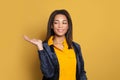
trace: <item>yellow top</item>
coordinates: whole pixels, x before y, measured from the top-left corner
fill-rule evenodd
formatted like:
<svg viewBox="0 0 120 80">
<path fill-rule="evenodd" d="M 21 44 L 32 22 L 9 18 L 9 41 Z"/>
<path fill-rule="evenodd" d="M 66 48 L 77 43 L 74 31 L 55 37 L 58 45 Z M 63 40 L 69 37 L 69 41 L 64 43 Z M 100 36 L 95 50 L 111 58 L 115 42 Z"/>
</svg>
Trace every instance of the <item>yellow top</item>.
<svg viewBox="0 0 120 80">
<path fill-rule="evenodd" d="M 59 80 L 76 80 L 76 58 L 75 53 L 73 49 L 68 49 L 68 44 L 67 46 L 66 38 L 63 42 L 63 46 L 64 46 L 63 50 L 61 50 L 55 46 L 54 47 L 55 52 L 58 59 L 59 65 Z M 53 45 L 53 35 L 48 41 L 48 45 Z"/>
</svg>

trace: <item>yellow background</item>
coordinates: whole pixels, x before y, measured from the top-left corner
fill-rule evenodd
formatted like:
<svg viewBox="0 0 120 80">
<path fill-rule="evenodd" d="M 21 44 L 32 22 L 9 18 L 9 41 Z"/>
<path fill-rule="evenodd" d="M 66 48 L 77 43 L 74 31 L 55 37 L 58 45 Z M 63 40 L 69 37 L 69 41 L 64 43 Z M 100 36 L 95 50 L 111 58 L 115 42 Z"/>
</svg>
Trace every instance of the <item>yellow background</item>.
<svg viewBox="0 0 120 80">
<path fill-rule="evenodd" d="M 40 65 L 38 56 L 37 52 L 37 48 L 33 45 L 27 42 L 23 39 L 23 34 L 27 35 L 31 38 L 35 38 L 44 40 L 46 33 L 46 29 L 48 18 L 51 12 L 55 10 L 56 9 L 64 9 L 68 10 L 71 15 L 73 22 L 74 26 L 73 24 L 74 41 L 78 42 L 81 46 L 84 59 L 85 63 L 85 68 L 87 72 L 88 80 L 120 80 L 120 5 L 119 0 L 4 0 L 0 1 L 0 80 L 41 80 L 42 74 L 40 70 Z"/>
</svg>

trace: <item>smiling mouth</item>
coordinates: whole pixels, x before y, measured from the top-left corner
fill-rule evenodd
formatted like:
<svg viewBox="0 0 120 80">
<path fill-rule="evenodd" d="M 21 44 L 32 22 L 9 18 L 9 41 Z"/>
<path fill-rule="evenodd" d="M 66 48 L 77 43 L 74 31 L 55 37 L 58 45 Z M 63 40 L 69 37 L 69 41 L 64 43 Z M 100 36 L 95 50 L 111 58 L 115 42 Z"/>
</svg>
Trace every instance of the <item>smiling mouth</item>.
<svg viewBox="0 0 120 80">
<path fill-rule="evenodd" d="M 59 32 L 63 32 L 65 30 L 61 29 L 56 30 Z"/>
</svg>

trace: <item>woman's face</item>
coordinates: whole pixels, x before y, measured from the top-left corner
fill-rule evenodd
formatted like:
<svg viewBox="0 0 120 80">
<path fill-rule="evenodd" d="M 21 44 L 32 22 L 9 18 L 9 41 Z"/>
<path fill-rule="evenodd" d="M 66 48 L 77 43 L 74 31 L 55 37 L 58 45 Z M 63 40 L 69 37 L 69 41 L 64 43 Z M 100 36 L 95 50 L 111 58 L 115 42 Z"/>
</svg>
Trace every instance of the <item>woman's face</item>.
<svg viewBox="0 0 120 80">
<path fill-rule="evenodd" d="M 59 14 L 55 16 L 53 23 L 53 28 L 55 35 L 60 37 L 65 36 L 66 33 L 68 29 L 68 21 L 65 15 Z"/>
</svg>

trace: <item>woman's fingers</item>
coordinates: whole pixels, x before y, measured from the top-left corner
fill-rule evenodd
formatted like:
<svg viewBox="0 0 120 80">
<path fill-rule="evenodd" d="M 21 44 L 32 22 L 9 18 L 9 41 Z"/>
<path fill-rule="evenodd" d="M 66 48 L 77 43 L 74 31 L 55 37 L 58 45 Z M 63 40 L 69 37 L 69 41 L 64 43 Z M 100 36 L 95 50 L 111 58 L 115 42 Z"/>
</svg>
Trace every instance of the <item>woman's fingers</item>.
<svg viewBox="0 0 120 80">
<path fill-rule="evenodd" d="M 29 42 L 37 46 L 39 50 L 43 50 L 42 41 L 38 39 L 30 39 L 28 36 L 24 35 L 24 39 Z"/>
<path fill-rule="evenodd" d="M 24 39 L 27 41 L 28 41 L 34 44 L 36 41 L 35 39 L 30 39 L 28 36 L 24 35 Z"/>
<path fill-rule="evenodd" d="M 24 35 L 24 39 L 33 44 L 37 45 L 42 44 L 42 41 L 40 40 L 34 39 L 30 39 L 28 36 Z"/>
<path fill-rule="evenodd" d="M 25 35 L 24 34 L 24 39 L 28 41 L 30 41 L 29 37 Z"/>
</svg>

